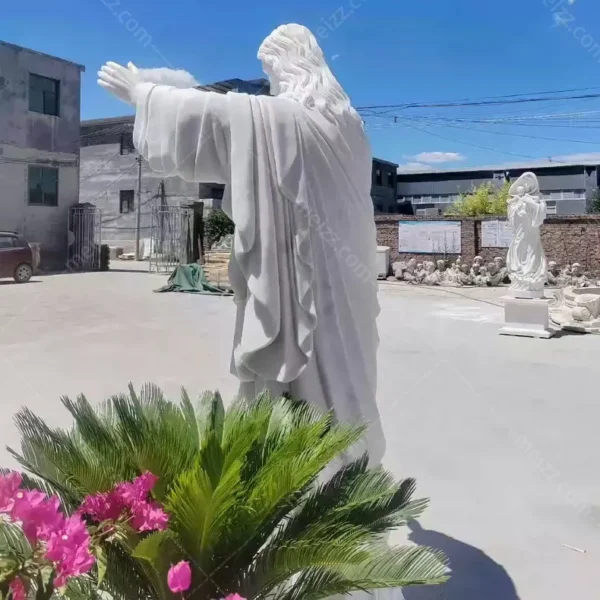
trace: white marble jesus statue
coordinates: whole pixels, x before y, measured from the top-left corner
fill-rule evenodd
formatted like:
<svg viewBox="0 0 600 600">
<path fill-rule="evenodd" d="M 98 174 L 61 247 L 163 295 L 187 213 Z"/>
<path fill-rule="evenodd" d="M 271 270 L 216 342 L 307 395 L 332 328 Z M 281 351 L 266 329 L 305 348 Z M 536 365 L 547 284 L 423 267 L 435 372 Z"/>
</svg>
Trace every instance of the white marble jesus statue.
<svg viewBox="0 0 600 600">
<path fill-rule="evenodd" d="M 230 268 L 230 282 L 234 290 L 237 313 L 231 368 L 240 381 L 242 393 L 251 397 L 266 388 L 275 393 L 285 392 L 334 411 L 338 419 L 371 423 L 367 441 L 372 461 L 377 462 L 382 458 L 384 442 L 375 401 L 377 334 L 376 234 L 371 196 L 371 153 L 361 120 L 327 65 L 315 38 L 303 25 L 284 25 L 275 30 L 261 45 L 258 55 L 270 80 L 272 96 L 252 96 L 240 93 L 222 94 L 155 84 L 131 63 L 126 68 L 109 61 L 99 73 L 99 84 L 136 108 L 134 144 L 153 170 L 194 182 L 221 182 L 226 185 L 223 208 L 236 225 Z"/>
</svg>

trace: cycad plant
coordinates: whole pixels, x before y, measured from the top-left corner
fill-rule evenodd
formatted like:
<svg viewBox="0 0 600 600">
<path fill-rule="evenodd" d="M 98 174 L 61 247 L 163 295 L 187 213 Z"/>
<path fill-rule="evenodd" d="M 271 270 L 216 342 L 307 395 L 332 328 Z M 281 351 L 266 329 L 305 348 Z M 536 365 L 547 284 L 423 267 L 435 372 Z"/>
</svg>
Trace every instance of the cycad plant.
<svg viewBox="0 0 600 600">
<path fill-rule="evenodd" d="M 346 465 L 325 482 L 322 472 L 335 459 L 342 457 L 361 437 L 364 427 L 341 423 L 307 403 L 264 395 L 249 403 L 239 399 L 226 410 L 218 393 L 207 394 L 195 404 L 183 390 L 180 403 L 169 402 L 157 387 L 147 384 L 138 395 L 131 386 L 128 394 L 113 397 L 95 410 L 82 395 L 75 401 L 63 397 L 63 403 L 75 420 L 70 432 L 51 428 L 25 408 L 15 418 L 22 437 L 21 453 L 11 451 L 31 477 L 28 484 L 59 496 L 67 512 L 76 510 L 87 496 L 111 490 L 148 472 L 158 477 L 149 499 L 169 514 L 168 528 L 154 533 L 133 532 L 105 537 L 106 562 L 99 567 L 103 588 L 114 597 L 131 600 L 176 598 L 167 585 L 169 567 L 184 560 L 191 566 L 191 585 L 181 596 L 195 600 L 208 600 L 236 593 L 251 600 L 311 600 L 354 591 L 441 583 L 448 577 L 443 554 L 423 547 L 389 547 L 385 533 L 421 515 L 428 501 L 412 499 L 416 481 L 408 479 L 398 482 L 382 468 L 369 469 L 367 455 Z"/>
</svg>

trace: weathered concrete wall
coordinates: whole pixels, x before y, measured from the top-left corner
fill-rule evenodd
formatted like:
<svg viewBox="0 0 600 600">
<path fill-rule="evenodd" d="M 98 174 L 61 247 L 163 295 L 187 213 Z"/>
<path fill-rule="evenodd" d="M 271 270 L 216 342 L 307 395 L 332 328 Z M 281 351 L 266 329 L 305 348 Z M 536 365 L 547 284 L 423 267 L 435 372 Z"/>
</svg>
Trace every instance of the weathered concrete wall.
<svg viewBox="0 0 600 600">
<path fill-rule="evenodd" d="M 59 267 L 64 265 L 67 247 L 68 208 L 78 202 L 79 170 L 80 80 L 82 67 L 77 65 L 0 41 L 0 198 L 0 228 L 13 229 L 23 234 L 29 241 L 41 243 L 42 266 Z M 30 206 L 28 202 L 28 165 L 59 168 L 58 191 L 58 206 Z M 29 73 L 60 80 L 60 98 L 59 117 L 29 111 Z"/>
<path fill-rule="evenodd" d="M 120 155 L 120 143 L 108 143 L 99 145 L 89 145 L 81 148 L 81 165 L 80 194 L 81 202 L 89 202 L 101 209 L 102 229 L 102 242 L 110 245 L 123 247 L 125 252 L 132 252 L 135 248 L 136 226 L 136 212 L 120 214 L 120 190 L 133 190 L 135 194 L 135 204 L 137 208 L 138 171 L 137 154 Z M 150 238 L 152 208 L 160 205 L 159 188 L 161 180 L 165 181 L 166 204 L 173 206 L 189 203 L 199 199 L 198 184 L 186 182 L 178 177 L 165 177 L 152 171 L 144 159 L 142 163 L 142 184 L 140 238 Z"/>
<path fill-rule="evenodd" d="M 77 194 L 79 174 L 77 160 L 72 155 L 64 154 L 35 152 L 36 156 L 32 162 L 31 149 L 12 146 L 0 147 L 0 195 L 2 199 L 0 206 L 0 229 L 14 230 L 23 234 L 28 241 L 41 244 L 43 267 L 62 267 L 66 255 L 67 241 L 68 208 L 77 203 Z M 28 167 L 31 163 L 59 168 L 58 206 L 30 206 L 28 202 Z"/>
<path fill-rule="evenodd" d="M 0 42 L 0 143 L 35 149 L 48 152 L 79 154 L 80 107 L 80 89 L 81 71 L 79 66 L 16 46 Z M 60 113 L 58 117 L 29 111 L 29 73 L 60 80 Z"/>
</svg>

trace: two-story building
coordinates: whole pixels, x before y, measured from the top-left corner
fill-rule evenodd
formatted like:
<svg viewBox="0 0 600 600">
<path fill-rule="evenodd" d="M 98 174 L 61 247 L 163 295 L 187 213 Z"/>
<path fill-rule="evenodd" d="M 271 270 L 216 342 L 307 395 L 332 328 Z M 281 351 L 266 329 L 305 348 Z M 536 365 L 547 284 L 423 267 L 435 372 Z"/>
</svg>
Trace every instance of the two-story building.
<svg viewBox="0 0 600 600">
<path fill-rule="evenodd" d="M 79 161 L 80 93 L 82 65 L 0 41 L 0 229 L 17 231 L 25 236 L 27 240 L 41 244 L 43 266 L 64 266 L 67 249 L 68 209 L 78 201 L 79 185 Z"/>
</svg>

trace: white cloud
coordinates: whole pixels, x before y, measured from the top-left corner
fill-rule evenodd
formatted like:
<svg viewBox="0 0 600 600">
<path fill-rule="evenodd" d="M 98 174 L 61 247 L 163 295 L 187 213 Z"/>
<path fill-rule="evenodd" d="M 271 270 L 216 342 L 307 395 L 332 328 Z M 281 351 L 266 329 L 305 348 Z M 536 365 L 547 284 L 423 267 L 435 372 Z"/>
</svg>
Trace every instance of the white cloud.
<svg viewBox="0 0 600 600">
<path fill-rule="evenodd" d="M 398 173 L 409 172 L 422 171 L 426 171 L 433 170 L 433 166 L 424 163 L 416 162 L 408 162 L 403 164 L 400 164 L 397 170 Z"/>
<path fill-rule="evenodd" d="M 165 68 L 153 68 L 149 69 L 139 69 L 142 81 L 171 86 L 184 89 L 193 88 L 201 84 L 191 75 L 191 74 L 184 70 L 176 70 Z"/>
<path fill-rule="evenodd" d="M 465 157 L 459 153 L 453 152 L 445 152 L 435 151 L 433 152 L 423 152 L 419 154 L 411 156 L 405 156 L 405 158 L 415 162 L 436 164 L 440 163 L 455 162 L 465 160 Z"/>
</svg>

